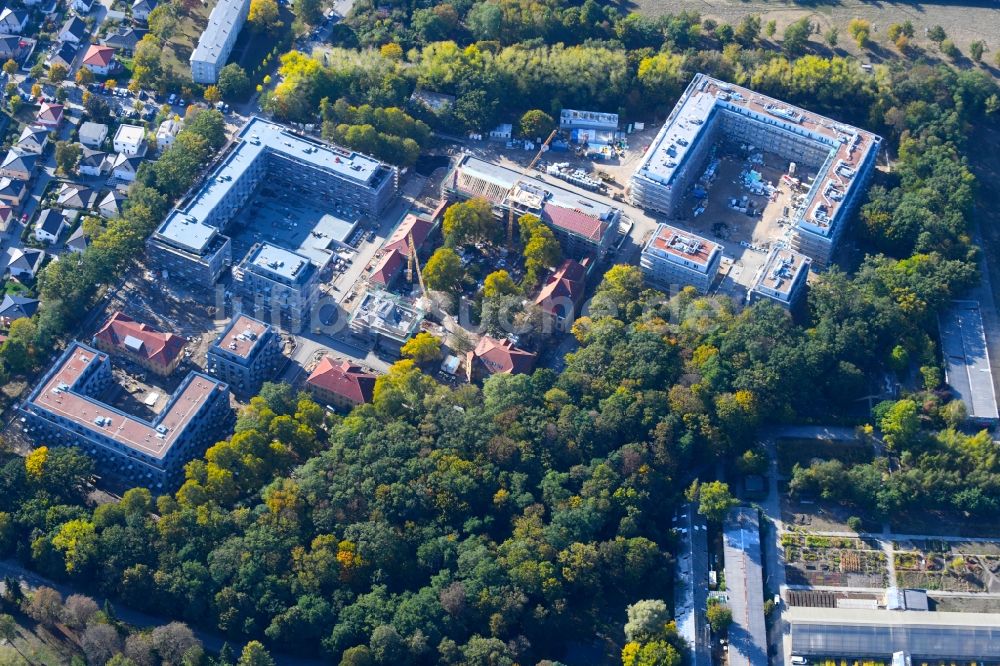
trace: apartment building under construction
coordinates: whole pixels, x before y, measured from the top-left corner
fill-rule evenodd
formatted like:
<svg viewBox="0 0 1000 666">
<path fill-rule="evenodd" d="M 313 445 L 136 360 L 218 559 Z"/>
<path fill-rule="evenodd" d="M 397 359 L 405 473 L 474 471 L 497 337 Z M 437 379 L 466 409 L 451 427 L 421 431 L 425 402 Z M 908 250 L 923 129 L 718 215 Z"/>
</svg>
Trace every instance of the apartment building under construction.
<svg viewBox="0 0 1000 666">
<path fill-rule="evenodd" d="M 713 146 L 723 140 L 780 156 L 816 175 L 789 216 L 794 229 L 792 248 L 809 256 L 819 266 L 827 263 L 845 228 L 847 219 L 862 197 L 873 172 L 881 141 L 879 136 L 699 73 L 693 79 L 644 155 L 629 184 L 629 193 L 635 205 L 680 219 L 681 204 L 704 167 Z"/>
</svg>

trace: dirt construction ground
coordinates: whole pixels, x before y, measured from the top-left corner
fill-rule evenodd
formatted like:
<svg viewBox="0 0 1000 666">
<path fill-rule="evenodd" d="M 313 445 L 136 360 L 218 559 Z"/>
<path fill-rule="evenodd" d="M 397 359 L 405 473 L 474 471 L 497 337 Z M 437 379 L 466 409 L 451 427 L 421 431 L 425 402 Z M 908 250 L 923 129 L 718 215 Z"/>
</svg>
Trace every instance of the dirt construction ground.
<svg viewBox="0 0 1000 666">
<path fill-rule="evenodd" d="M 763 22 L 776 20 L 779 37 L 786 25 L 807 16 L 820 26 L 820 36 L 830 27 L 837 27 L 840 31 L 839 49 L 859 54 L 846 31 L 850 19 L 859 18 L 869 20 L 873 28 L 872 41 L 886 49 L 890 48 L 885 32 L 889 24 L 909 19 L 917 29 L 911 45 L 930 50 L 931 42 L 925 37 L 925 28 L 940 24 L 964 54 L 970 42 L 982 39 L 993 52 L 1000 48 L 1000 7 L 995 0 L 979 0 L 968 2 L 943 1 L 934 3 L 870 2 L 855 0 L 804 2 L 797 3 L 780 0 L 639 0 L 635 5 L 641 12 L 650 15 L 696 11 L 704 18 L 735 24 L 746 14 L 760 14 Z M 815 34 L 812 39 L 819 43 L 821 37 Z"/>
</svg>

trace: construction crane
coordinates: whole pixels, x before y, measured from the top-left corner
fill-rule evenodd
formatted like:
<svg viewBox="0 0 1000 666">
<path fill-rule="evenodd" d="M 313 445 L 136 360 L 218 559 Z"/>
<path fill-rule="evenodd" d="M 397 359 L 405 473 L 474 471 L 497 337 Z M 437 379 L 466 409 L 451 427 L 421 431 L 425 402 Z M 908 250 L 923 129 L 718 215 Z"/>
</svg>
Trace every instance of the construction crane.
<svg viewBox="0 0 1000 666">
<path fill-rule="evenodd" d="M 422 298 L 428 298 L 427 291 L 423 280 L 412 231 L 408 235 L 408 248 L 407 281 L 412 284 L 414 269 L 416 273 L 421 291 Z"/>
<path fill-rule="evenodd" d="M 557 134 L 557 130 L 553 130 L 542 144 L 539 150 L 534 157 L 522 171 L 518 180 L 511 186 L 511 192 L 520 185 L 520 178 L 524 178 L 535 166 L 548 146 Z M 507 242 L 507 246 L 509 250 L 513 250 L 514 213 L 514 209 L 511 202 L 508 209 Z"/>
</svg>

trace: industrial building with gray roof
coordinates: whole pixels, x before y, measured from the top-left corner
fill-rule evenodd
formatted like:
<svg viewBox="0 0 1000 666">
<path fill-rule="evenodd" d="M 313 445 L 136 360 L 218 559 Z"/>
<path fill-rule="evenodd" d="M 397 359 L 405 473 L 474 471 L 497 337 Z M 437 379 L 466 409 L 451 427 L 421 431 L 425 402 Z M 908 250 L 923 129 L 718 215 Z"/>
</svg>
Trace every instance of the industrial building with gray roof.
<svg viewBox="0 0 1000 666">
<path fill-rule="evenodd" d="M 790 630 L 793 654 L 804 657 L 824 657 L 840 659 L 890 659 L 895 652 L 907 652 L 915 660 L 932 660 L 994 662 L 1000 660 L 1000 615 L 985 613 L 923 612 L 829 608 L 791 607 L 784 614 Z"/>
</svg>

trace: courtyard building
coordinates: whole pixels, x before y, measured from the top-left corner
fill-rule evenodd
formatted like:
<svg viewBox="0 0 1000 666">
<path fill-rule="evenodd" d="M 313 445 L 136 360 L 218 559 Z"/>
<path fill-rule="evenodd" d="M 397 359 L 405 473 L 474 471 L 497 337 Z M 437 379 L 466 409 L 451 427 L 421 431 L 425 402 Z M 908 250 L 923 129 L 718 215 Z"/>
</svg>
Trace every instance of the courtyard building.
<svg viewBox="0 0 1000 666">
<path fill-rule="evenodd" d="M 806 194 L 798 199 L 790 216 L 793 249 L 812 258 L 817 265 L 826 266 L 846 227 L 848 218 L 863 196 L 874 170 L 882 137 L 734 85 L 698 73 L 693 79 L 644 155 L 629 183 L 629 192 L 634 205 L 681 220 L 681 205 L 704 168 L 715 146 L 721 141 L 777 155 L 791 163 L 789 170 L 794 171 L 796 165 L 815 171 L 816 175 Z"/>
</svg>

